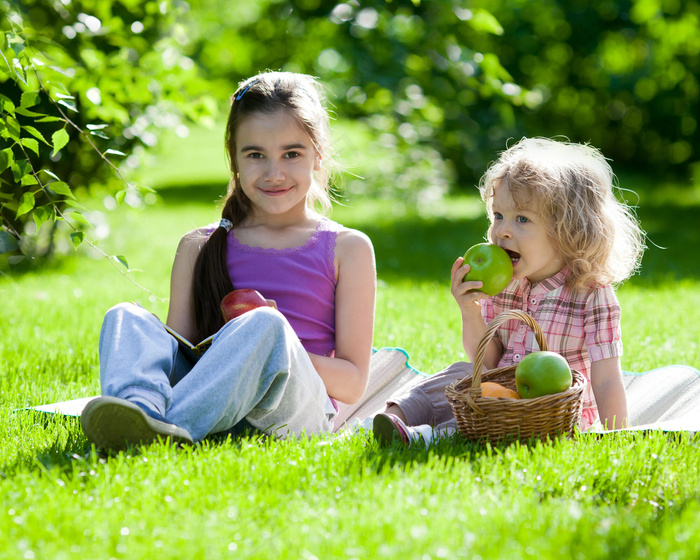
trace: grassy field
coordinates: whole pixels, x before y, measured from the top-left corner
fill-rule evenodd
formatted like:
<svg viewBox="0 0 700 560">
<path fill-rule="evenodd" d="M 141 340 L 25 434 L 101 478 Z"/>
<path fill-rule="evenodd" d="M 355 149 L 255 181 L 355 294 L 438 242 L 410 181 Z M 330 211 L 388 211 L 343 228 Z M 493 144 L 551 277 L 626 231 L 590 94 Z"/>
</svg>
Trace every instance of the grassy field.
<svg viewBox="0 0 700 560">
<path fill-rule="evenodd" d="M 100 244 L 110 254 L 126 255 L 132 270 L 128 276 L 149 290 L 144 291 L 86 248 L 39 271 L 0 279 L 0 558 L 58 559 L 241 558 L 420 558 L 699 558 L 700 536 L 696 529 L 700 508 L 700 439 L 683 435 L 645 434 L 585 435 L 544 445 L 473 445 L 455 438 L 426 449 L 381 449 L 366 432 L 343 438 L 321 437 L 308 440 L 277 442 L 255 438 L 209 442 L 187 450 L 155 445 L 112 456 L 92 452 L 74 419 L 47 420 L 16 408 L 91 395 L 99 392 L 97 343 L 103 312 L 119 301 L 136 300 L 164 318 L 167 308 L 169 269 L 178 239 L 187 230 L 217 218 L 212 202 L 222 193 L 216 173 L 202 183 L 176 184 L 185 175 L 170 167 L 161 177 L 160 203 L 140 210 L 122 208 L 108 217 L 112 235 Z M 449 293 L 449 269 L 455 257 L 482 238 L 487 222 L 477 199 L 462 195 L 415 211 L 396 201 L 358 201 L 334 208 L 333 218 L 366 232 L 375 243 L 379 279 L 375 347 L 398 346 L 408 350 L 411 365 L 429 374 L 465 357 L 460 345 L 459 315 Z M 697 191 L 641 185 L 640 216 L 652 242 L 641 273 L 618 290 L 623 309 L 624 369 L 638 372 L 673 363 L 700 365 L 700 264 L 693 250 L 700 245 Z"/>
</svg>

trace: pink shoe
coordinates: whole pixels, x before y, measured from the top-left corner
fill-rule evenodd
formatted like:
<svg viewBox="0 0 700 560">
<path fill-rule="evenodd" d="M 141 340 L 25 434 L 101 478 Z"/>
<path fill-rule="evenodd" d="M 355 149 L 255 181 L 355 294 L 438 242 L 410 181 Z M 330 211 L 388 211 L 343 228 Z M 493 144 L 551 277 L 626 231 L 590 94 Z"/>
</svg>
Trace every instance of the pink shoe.
<svg viewBox="0 0 700 560">
<path fill-rule="evenodd" d="M 373 418 L 373 430 L 374 438 L 380 443 L 384 445 L 390 445 L 395 441 L 399 441 L 407 446 L 412 442 L 409 433 L 409 429 L 402 420 L 393 414 L 379 413 Z"/>
</svg>

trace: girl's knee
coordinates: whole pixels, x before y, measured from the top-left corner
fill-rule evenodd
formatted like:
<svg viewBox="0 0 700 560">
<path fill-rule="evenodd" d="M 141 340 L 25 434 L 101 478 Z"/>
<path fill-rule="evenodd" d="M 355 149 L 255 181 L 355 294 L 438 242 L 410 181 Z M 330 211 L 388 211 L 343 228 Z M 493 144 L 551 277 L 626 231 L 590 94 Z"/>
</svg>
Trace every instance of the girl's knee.
<svg viewBox="0 0 700 560">
<path fill-rule="evenodd" d="M 136 321 L 148 320 L 152 319 L 158 322 L 158 319 L 148 311 L 139 305 L 128 302 L 123 302 L 113 306 L 105 313 L 103 325 L 113 325 L 117 327 Z"/>
<path fill-rule="evenodd" d="M 241 329 L 256 331 L 263 336 L 274 336 L 281 333 L 287 328 L 291 328 L 283 314 L 277 310 L 271 307 L 260 307 L 247 312 L 239 317 L 229 322 L 222 328 L 222 332 L 228 330 L 232 332 Z"/>
<path fill-rule="evenodd" d="M 137 306 L 131 303 L 126 302 L 122 302 L 115 305 L 106 311 L 104 318 L 104 322 L 118 321 L 126 315 L 130 315 L 132 312 L 132 308 L 136 308 Z"/>
</svg>

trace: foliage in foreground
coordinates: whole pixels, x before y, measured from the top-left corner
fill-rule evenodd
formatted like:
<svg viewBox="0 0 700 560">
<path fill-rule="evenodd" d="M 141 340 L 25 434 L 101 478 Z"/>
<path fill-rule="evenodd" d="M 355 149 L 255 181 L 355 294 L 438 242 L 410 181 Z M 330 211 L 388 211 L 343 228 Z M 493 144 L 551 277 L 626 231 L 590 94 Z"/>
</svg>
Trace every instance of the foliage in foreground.
<svg viewBox="0 0 700 560">
<path fill-rule="evenodd" d="M 111 208 L 123 202 L 138 206 L 145 191 L 123 176 L 142 160 L 145 148 L 153 147 L 161 130 L 183 128 L 183 123 L 212 113 L 213 108 L 192 60 L 183 54 L 178 39 L 183 33 L 177 22 L 182 13 L 172 2 L 123 2 L 108 0 L 97 2 L 49 2 L 26 0 L 19 4 L 0 0 L 0 137 L 4 141 L 0 154 L 0 255 L 11 254 L 11 263 L 27 257 L 51 253 L 54 248 L 54 234 L 59 223 L 64 222 L 74 245 L 82 243 L 91 221 L 83 206 L 87 192 L 111 197 Z"/>
</svg>

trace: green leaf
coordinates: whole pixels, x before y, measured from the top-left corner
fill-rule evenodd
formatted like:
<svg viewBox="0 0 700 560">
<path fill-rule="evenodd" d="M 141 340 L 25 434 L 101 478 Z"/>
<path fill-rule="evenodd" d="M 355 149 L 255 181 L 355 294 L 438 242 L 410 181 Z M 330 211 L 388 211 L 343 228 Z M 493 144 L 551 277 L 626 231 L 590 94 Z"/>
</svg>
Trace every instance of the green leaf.
<svg viewBox="0 0 700 560">
<path fill-rule="evenodd" d="M 121 206 L 125 198 L 126 194 L 126 190 L 125 189 L 118 191 L 115 195 L 115 199 L 118 205 Z"/>
<path fill-rule="evenodd" d="M 489 12 L 483 9 L 474 10 L 472 19 L 470 21 L 472 28 L 478 31 L 495 34 L 499 36 L 503 34 L 504 30 L 498 20 Z"/>
<path fill-rule="evenodd" d="M 65 129 L 63 128 L 56 131 L 52 134 L 52 142 L 54 150 L 53 155 L 57 153 L 67 144 L 69 140 L 69 136 Z"/>
<path fill-rule="evenodd" d="M 109 149 L 104 152 L 104 155 L 111 155 L 126 156 L 126 154 L 120 151 L 112 149 Z"/>
<path fill-rule="evenodd" d="M 67 198 L 67 199 L 62 200 L 61 203 L 66 205 L 68 207 L 79 209 L 83 211 L 88 212 L 88 209 L 84 207 L 84 206 L 80 204 L 74 199 Z"/>
<path fill-rule="evenodd" d="M 14 33 L 8 33 L 6 36 L 8 44 L 13 51 L 18 55 L 24 50 L 25 44 L 23 39 L 18 35 Z"/>
<path fill-rule="evenodd" d="M 60 179 L 56 174 L 51 171 L 47 169 L 43 169 L 40 171 L 48 175 L 57 181 L 60 181 Z"/>
<path fill-rule="evenodd" d="M 73 232 L 69 234 L 73 244 L 76 250 L 83 241 L 85 236 L 84 232 Z"/>
<path fill-rule="evenodd" d="M 27 73 L 25 68 L 20 61 L 19 57 L 13 60 L 13 65 L 10 67 L 15 77 L 26 86 L 28 86 Z"/>
<path fill-rule="evenodd" d="M 16 109 L 16 113 L 21 115 L 23 116 L 35 118 L 44 116 L 43 114 L 37 113 L 21 107 L 20 107 Z"/>
<path fill-rule="evenodd" d="M 29 212 L 34 208 L 35 202 L 35 198 L 33 192 L 25 192 L 22 196 L 19 204 L 15 218 L 16 218 Z"/>
<path fill-rule="evenodd" d="M 40 101 L 40 97 L 37 91 L 25 91 L 21 96 L 21 101 L 20 106 L 25 109 L 34 106 Z"/>
<path fill-rule="evenodd" d="M 4 172 L 14 161 L 14 155 L 10 147 L 0 151 L 0 173 Z"/>
<path fill-rule="evenodd" d="M 14 114 L 15 110 L 15 106 L 13 102 L 7 97 L 4 95 L 0 95 L 0 99 L 2 110 L 11 114 Z"/>
<path fill-rule="evenodd" d="M 65 100 L 61 99 L 57 103 L 64 106 L 70 110 L 74 112 L 78 112 L 78 110 L 73 103 L 71 103 Z"/>
<path fill-rule="evenodd" d="M 36 178 L 33 174 L 27 174 L 22 177 L 22 178 L 20 182 L 22 186 L 32 186 L 38 184 L 38 182 Z"/>
<path fill-rule="evenodd" d="M 16 182 L 20 182 L 24 176 L 31 173 L 31 166 L 29 161 L 25 159 L 21 159 L 23 160 L 18 160 L 12 163 L 12 168 L 13 176 Z"/>
<path fill-rule="evenodd" d="M 67 196 L 71 198 L 75 198 L 69 185 L 62 181 L 58 181 L 50 183 L 46 186 L 54 192 L 61 195 Z"/>
<path fill-rule="evenodd" d="M 17 120 L 13 117 L 8 115 L 5 120 L 7 126 L 7 130 L 11 138 L 16 141 L 20 141 L 20 126 Z"/>
<path fill-rule="evenodd" d="M 38 230 L 41 225 L 49 220 L 55 220 L 55 214 L 53 208 L 54 207 L 40 206 L 34 209 L 32 216 L 35 222 Z"/>
<path fill-rule="evenodd" d="M 21 140 L 21 144 L 25 147 L 31 150 L 37 154 L 38 156 L 39 154 L 39 145 L 37 140 L 33 138 L 24 138 L 22 139 Z"/>
<path fill-rule="evenodd" d="M 34 127 L 29 125 L 23 127 L 25 131 L 30 133 L 33 136 L 44 143 L 49 146 L 51 146 L 51 144 L 46 140 L 41 132 Z"/>
<path fill-rule="evenodd" d="M 42 118 L 37 120 L 36 122 L 42 123 L 45 122 L 54 122 L 62 120 L 61 118 L 50 116 L 46 116 Z"/>
<path fill-rule="evenodd" d="M 3 231 L 0 231 L 0 255 L 6 253 L 11 252 L 17 250 L 19 246 L 16 238 L 7 232 Z"/>
<path fill-rule="evenodd" d="M 119 255 L 113 255 L 111 258 L 120 264 L 125 268 L 128 273 L 129 269 L 130 271 L 128 263 L 125 256 Z"/>
<path fill-rule="evenodd" d="M 72 211 L 68 216 L 73 219 L 77 222 L 81 224 L 85 225 L 92 228 L 92 224 L 83 216 L 83 214 L 77 211 Z"/>
</svg>

